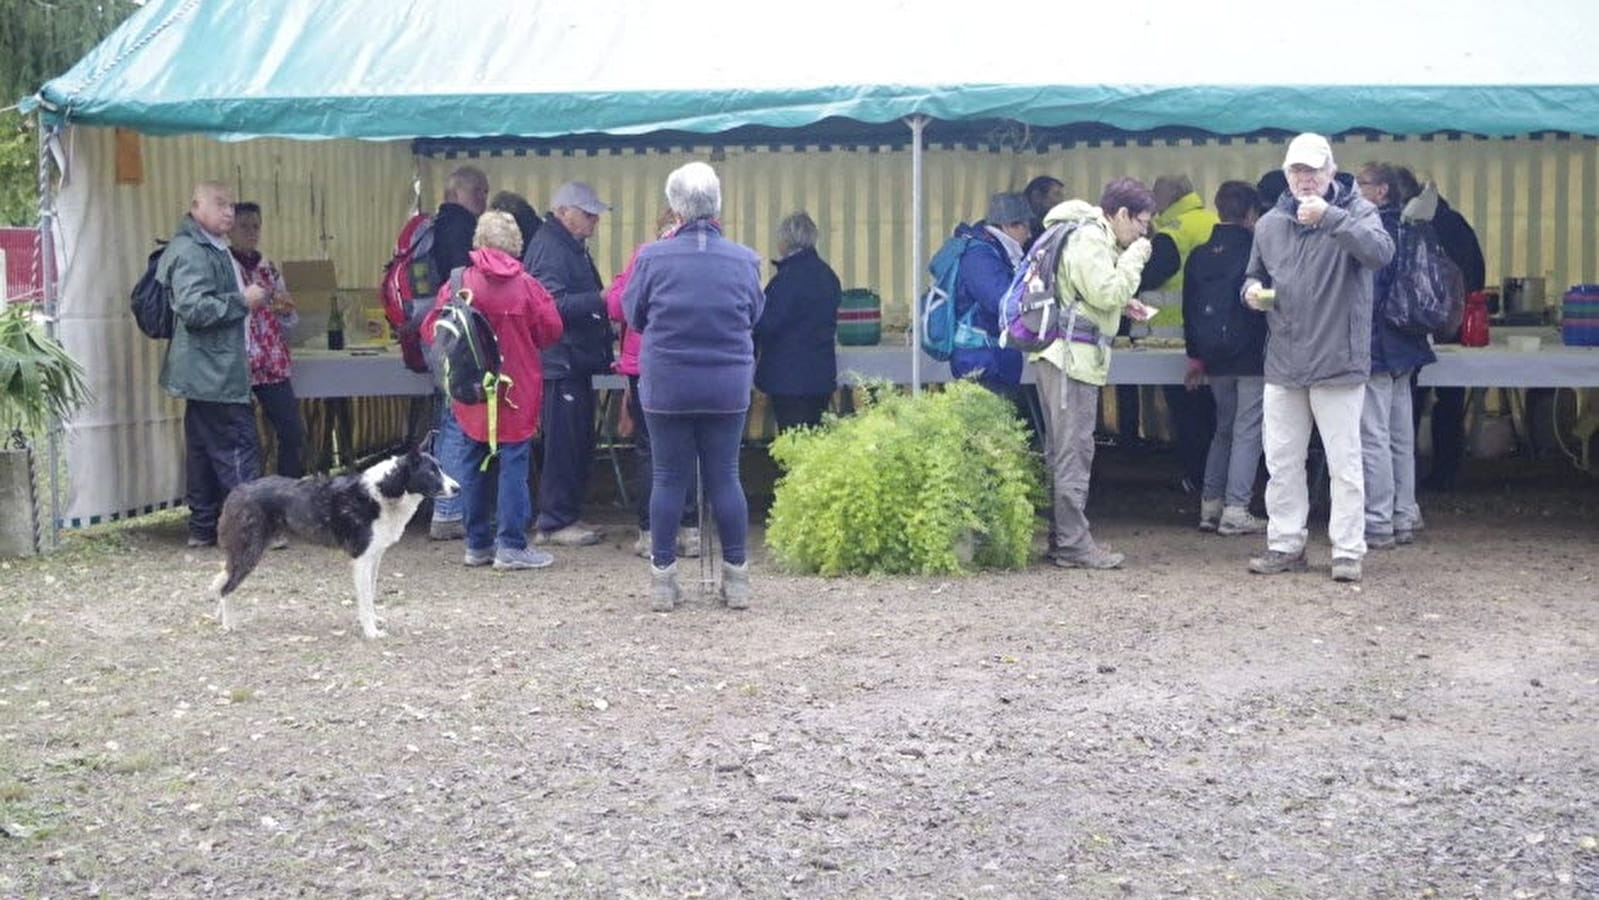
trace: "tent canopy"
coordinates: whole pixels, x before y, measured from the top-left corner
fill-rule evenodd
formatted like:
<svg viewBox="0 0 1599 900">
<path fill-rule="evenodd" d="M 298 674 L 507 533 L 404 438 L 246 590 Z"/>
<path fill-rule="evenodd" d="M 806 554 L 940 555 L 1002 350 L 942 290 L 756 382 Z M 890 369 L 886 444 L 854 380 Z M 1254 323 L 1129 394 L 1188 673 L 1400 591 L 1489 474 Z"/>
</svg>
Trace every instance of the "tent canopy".
<svg viewBox="0 0 1599 900">
<path fill-rule="evenodd" d="M 744 126 L 798 128 L 832 117 L 878 124 L 917 114 L 940 120 L 1009 119 L 1040 127 L 1092 122 L 1132 131 L 1181 126 L 1230 135 L 1267 129 L 1506 135 L 1546 130 L 1599 134 L 1599 55 L 1592 43 L 1599 10 L 1590 0 L 1530 0 L 1522 4 L 1462 4 L 1455 0 L 1359 0 L 1327 8 L 1242 0 L 1225 6 L 1161 0 L 1144 4 L 1066 4 L 1028 0 L 1004 4 L 1005 16 L 948 15 L 938 5 L 890 0 L 821 0 L 793 9 L 735 0 L 697 3 L 453 0 L 150 0 L 110 37 L 31 99 L 50 121 L 122 126 L 153 134 L 194 133 L 229 139 L 271 136 L 300 138 L 543 137 L 588 133 L 633 135 L 665 130 L 712 134 Z"/>
</svg>

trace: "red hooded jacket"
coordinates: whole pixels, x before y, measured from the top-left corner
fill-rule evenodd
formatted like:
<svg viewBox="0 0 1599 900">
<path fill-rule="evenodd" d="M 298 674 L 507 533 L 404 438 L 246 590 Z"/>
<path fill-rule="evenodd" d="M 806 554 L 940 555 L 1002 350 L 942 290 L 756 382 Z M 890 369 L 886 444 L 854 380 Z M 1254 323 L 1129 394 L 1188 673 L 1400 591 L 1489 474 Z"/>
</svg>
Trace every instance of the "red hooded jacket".
<svg viewBox="0 0 1599 900">
<path fill-rule="evenodd" d="M 473 293 L 473 305 L 488 318 L 497 338 L 502 361 L 502 373 L 512 381 L 500 387 L 497 439 L 504 444 L 529 440 L 537 433 L 542 395 L 542 370 L 539 351 L 558 343 L 564 327 L 552 296 L 540 283 L 524 271 L 519 260 L 503 251 L 488 247 L 471 250 L 472 265 L 463 271 L 462 284 Z M 463 432 L 475 441 L 488 442 L 487 404 L 466 404 L 452 401 L 452 411 Z M 434 310 L 424 320 L 421 334 L 431 344 L 439 309 L 448 301 L 451 291 L 448 282 L 440 290 Z"/>
</svg>

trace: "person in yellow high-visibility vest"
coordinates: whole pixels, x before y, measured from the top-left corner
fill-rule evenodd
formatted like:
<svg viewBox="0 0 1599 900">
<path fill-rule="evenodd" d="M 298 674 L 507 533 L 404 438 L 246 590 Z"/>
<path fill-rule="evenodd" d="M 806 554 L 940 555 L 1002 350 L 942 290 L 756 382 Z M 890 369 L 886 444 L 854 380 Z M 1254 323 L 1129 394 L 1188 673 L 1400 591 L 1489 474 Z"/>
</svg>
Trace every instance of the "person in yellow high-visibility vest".
<svg viewBox="0 0 1599 900">
<path fill-rule="evenodd" d="M 1142 301 L 1161 310 L 1151 322 L 1153 327 L 1182 325 L 1183 268 L 1192 249 L 1208 241 L 1219 218 L 1215 212 L 1207 208 L 1186 174 L 1169 174 L 1158 177 L 1151 188 L 1159 211 L 1155 217 L 1151 259 L 1141 278 L 1139 296 Z M 1185 493 L 1195 493 L 1203 482 L 1209 435 L 1213 432 L 1214 404 L 1208 389 L 1187 390 L 1174 384 L 1164 389 L 1182 470 L 1181 487 Z M 1137 417 L 1137 397 L 1118 394 L 1118 417 L 1125 405 L 1128 414 Z"/>
</svg>

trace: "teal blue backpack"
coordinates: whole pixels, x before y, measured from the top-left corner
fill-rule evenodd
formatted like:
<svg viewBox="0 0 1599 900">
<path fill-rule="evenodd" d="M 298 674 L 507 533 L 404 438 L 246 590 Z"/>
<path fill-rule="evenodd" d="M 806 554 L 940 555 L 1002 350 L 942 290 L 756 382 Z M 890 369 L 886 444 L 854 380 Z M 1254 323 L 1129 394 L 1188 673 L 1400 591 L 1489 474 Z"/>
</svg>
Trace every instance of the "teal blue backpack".
<svg viewBox="0 0 1599 900">
<path fill-rule="evenodd" d="M 984 332 L 971 325 L 971 318 L 977 307 L 974 302 L 963 314 L 957 316 L 955 305 L 961 257 L 974 241 L 996 253 L 991 245 L 974 235 L 974 227 L 961 222 L 930 260 L 928 270 L 933 280 L 928 290 L 918 301 L 919 340 L 923 351 L 937 361 L 948 361 L 956 348 L 991 346 L 993 340 Z"/>
</svg>

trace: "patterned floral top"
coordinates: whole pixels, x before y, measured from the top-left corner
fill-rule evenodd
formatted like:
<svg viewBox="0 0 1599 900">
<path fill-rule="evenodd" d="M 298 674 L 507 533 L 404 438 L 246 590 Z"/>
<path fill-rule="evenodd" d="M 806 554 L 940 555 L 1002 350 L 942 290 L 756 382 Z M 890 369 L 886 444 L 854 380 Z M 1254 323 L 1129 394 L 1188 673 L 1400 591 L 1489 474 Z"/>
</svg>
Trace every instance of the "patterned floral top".
<svg viewBox="0 0 1599 900">
<path fill-rule="evenodd" d="M 290 376 L 291 360 L 285 334 L 298 323 L 298 314 L 294 311 L 274 313 L 270 301 L 253 310 L 247 320 L 247 341 L 252 385 L 270 384 L 288 380 Z M 260 254 L 234 249 L 233 254 L 244 285 L 259 284 L 272 296 L 288 291 L 281 272 L 275 264 Z"/>
</svg>

